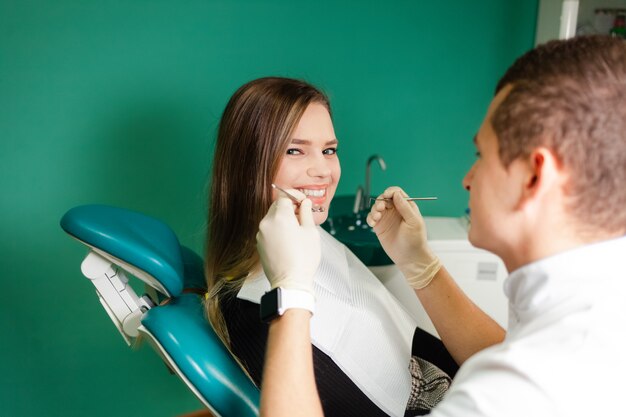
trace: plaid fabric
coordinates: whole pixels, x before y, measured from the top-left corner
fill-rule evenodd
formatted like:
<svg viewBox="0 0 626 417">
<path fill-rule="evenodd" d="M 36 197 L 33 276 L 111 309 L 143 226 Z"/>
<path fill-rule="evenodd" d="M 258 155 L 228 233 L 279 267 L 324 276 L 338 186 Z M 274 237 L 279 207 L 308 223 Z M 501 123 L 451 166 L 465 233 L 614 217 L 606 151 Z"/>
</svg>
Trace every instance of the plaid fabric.
<svg viewBox="0 0 626 417">
<path fill-rule="evenodd" d="M 451 383 L 451 378 L 443 371 L 433 364 L 413 355 L 410 361 L 409 368 L 412 378 L 412 382 L 411 393 L 407 405 L 407 410 L 430 410 L 442 400 Z"/>
</svg>

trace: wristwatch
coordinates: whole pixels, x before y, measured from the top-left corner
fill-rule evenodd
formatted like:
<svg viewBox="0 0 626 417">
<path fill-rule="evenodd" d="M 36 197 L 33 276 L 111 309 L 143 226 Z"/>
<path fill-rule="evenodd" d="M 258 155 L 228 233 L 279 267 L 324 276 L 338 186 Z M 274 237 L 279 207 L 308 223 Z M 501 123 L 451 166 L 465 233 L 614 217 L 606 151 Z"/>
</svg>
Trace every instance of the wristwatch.
<svg viewBox="0 0 626 417">
<path fill-rule="evenodd" d="M 290 308 L 300 308 L 308 310 L 313 314 L 315 301 L 313 295 L 307 291 L 299 290 L 294 290 L 277 287 L 266 293 L 262 296 L 260 306 L 260 315 L 261 321 L 268 323 L 282 315 Z"/>
</svg>

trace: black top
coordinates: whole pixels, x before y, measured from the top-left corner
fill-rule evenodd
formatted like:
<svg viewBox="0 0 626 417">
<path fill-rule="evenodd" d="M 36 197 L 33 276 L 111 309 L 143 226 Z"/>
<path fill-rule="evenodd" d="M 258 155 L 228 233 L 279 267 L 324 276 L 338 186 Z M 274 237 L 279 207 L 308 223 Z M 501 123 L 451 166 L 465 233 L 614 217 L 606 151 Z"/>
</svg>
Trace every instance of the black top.
<svg viewBox="0 0 626 417">
<path fill-rule="evenodd" d="M 226 323 L 230 338 L 232 350 L 246 368 L 257 386 L 261 384 L 265 350 L 268 336 L 268 324 L 261 322 L 259 316 L 259 305 L 248 301 L 226 296 L 221 299 L 221 309 Z M 324 413 L 327 417 L 340 416 L 350 417 L 379 416 L 388 416 L 377 407 L 327 355 L 313 345 L 313 358 L 315 378 Z"/>
<path fill-rule="evenodd" d="M 222 296 L 220 305 L 230 337 L 232 351 L 246 368 L 257 386 L 261 385 L 263 366 L 269 325 L 260 321 L 259 304 L 239 299 L 233 296 Z M 334 362 L 330 357 L 313 345 L 312 347 L 315 378 L 324 413 L 328 417 L 365 417 L 388 416 L 377 407 Z M 433 363 L 453 377 L 458 367 L 440 340 L 416 327 L 413 339 L 412 354 Z M 407 416 L 427 414 L 428 410 L 414 410 L 407 412 Z M 409 364 L 407 357 L 407 369 Z"/>
</svg>

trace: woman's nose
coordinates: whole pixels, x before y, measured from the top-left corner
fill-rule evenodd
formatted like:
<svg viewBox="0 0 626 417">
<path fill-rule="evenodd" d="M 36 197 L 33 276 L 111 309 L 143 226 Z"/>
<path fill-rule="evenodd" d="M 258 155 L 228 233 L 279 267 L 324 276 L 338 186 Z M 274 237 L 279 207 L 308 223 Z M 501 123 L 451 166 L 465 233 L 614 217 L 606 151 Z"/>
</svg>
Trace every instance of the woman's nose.
<svg viewBox="0 0 626 417">
<path fill-rule="evenodd" d="M 326 177 L 330 176 L 331 172 L 330 163 L 322 156 L 314 158 L 311 162 L 307 170 L 307 174 L 313 177 Z"/>
</svg>

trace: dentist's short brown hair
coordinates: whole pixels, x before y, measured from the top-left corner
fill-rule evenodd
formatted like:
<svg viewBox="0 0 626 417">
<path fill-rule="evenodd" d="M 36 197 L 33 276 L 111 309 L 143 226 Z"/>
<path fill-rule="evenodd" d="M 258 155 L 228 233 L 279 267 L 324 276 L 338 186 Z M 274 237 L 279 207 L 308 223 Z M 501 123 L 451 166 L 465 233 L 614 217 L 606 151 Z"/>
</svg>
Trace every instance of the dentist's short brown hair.
<svg viewBox="0 0 626 417">
<path fill-rule="evenodd" d="M 590 36 L 546 43 L 521 56 L 508 70 L 499 82 L 495 93 L 510 84 L 512 89 L 493 115 L 491 122 L 498 138 L 500 159 L 506 167 L 517 158 L 529 156 L 533 149 L 543 146 L 552 150 L 569 176 L 566 192 L 568 198 L 567 209 L 579 223 L 588 226 L 589 230 L 626 233 L 626 41 L 606 36 Z"/>
</svg>

